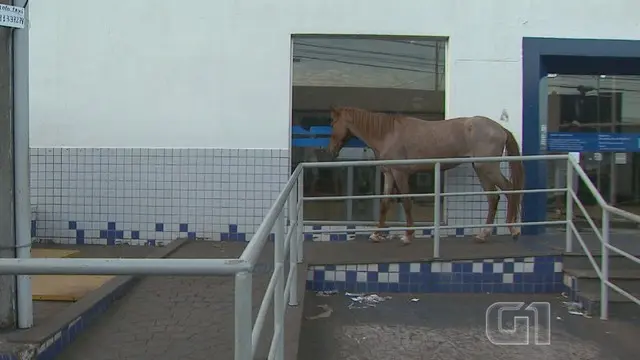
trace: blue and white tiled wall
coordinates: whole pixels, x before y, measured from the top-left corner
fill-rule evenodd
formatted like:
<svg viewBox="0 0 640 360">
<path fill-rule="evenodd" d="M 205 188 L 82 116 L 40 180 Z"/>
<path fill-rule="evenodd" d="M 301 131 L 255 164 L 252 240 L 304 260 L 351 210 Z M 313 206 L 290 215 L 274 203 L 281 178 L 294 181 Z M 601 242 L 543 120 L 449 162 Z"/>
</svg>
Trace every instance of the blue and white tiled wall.
<svg viewBox="0 0 640 360">
<path fill-rule="evenodd" d="M 486 216 L 488 209 L 488 204 L 486 195 L 464 195 L 466 196 L 445 197 L 445 217 L 447 220 L 447 225 L 456 226 L 462 226 L 472 224 L 484 224 L 486 221 Z M 479 192 L 483 190 L 471 164 L 462 164 L 456 168 L 445 171 L 445 192 Z M 506 196 L 501 195 L 496 216 L 495 223 L 506 223 Z M 504 161 L 501 165 L 502 172 L 509 180 L 510 176 L 509 164 Z M 481 229 L 478 228 L 464 228 L 463 235 L 476 235 Z M 495 233 L 500 235 L 509 234 L 508 228 L 504 227 L 497 227 Z"/>
<path fill-rule="evenodd" d="M 164 149 L 122 148 L 31 148 L 31 180 L 34 238 L 64 243 L 105 244 L 160 245 L 179 237 L 219 240 L 249 240 L 290 175 L 289 151 L 285 149 Z M 473 196 L 453 197 L 446 200 L 448 225 L 484 223 L 487 209 L 486 196 Z M 446 192 L 482 190 L 469 164 L 447 171 Z M 345 230 L 337 234 L 306 234 L 308 240 L 344 240 L 352 238 L 346 226 L 330 227 Z M 478 229 L 459 229 L 442 230 L 444 236 L 460 236 L 475 233 Z M 504 198 L 500 203 L 497 221 L 504 221 Z M 429 236 L 431 231 L 419 231 L 417 236 Z M 504 233 L 507 229 L 497 228 L 496 233 Z"/>
<path fill-rule="evenodd" d="M 310 267 L 307 276 L 307 289 L 317 291 L 330 290 L 364 292 L 389 292 L 418 293 L 441 292 L 528 293 L 558 293 L 564 291 L 562 256 L 537 256 L 535 257 L 458 261 L 344 265 L 319 265 Z"/>
<path fill-rule="evenodd" d="M 154 149 L 129 148 L 31 148 L 31 190 L 35 237 L 63 243 L 157 245 L 168 242 L 178 237 L 201 238 L 217 240 L 248 240 L 258 226 L 286 182 L 290 173 L 289 154 L 287 149 Z"/>
</svg>

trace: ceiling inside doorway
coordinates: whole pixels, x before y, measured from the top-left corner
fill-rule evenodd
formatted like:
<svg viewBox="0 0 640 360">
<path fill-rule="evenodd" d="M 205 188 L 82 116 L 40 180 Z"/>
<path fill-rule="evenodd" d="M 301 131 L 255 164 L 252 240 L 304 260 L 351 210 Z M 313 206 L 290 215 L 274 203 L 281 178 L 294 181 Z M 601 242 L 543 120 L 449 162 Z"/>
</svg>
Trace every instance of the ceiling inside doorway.
<svg viewBox="0 0 640 360">
<path fill-rule="evenodd" d="M 445 45 L 443 41 L 429 40 L 403 40 L 388 38 L 374 39 L 370 38 L 302 37 L 296 37 L 294 41 L 293 56 L 293 86 L 328 86 L 390 88 L 422 90 L 443 90 L 444 85 Z"/>
</svg>

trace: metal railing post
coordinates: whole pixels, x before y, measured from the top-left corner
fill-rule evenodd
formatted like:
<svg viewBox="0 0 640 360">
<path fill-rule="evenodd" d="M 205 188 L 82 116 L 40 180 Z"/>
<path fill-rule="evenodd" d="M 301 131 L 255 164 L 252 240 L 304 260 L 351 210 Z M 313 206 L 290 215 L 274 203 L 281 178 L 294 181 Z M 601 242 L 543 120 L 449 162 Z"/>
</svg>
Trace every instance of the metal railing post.
<svg viewBox="0 0 640 360">
<path fill-rule="evenodd" d="M 373 194 L 377 195 L 381 195 L 382 178 L 382 174 L 379 166 L 374 166 L 374 190 Z M 382 199 L 378 198 L 373 200 L 373 210 L 372 219 L 375 219 L 380 213 L 381 200 Z"/>
<path fill-rule="evenodd" d="M 303 251 L 304 253 L 304 199 L 303 201 L 304 193 L 304 171 L 301 171 L 298 180 L 298 192 L 297 190 L 298 201 L 297 202 L 300 209 L 297 216 L 298 221 L 296 241 L 299 241 L 297 249 L 298 251 L 297 258 L 297 262 L 302 264 L 304 256 Z"/>
<path fill-rule="evenodd" d="M 566 238 L 565 249 L 566 252 L 572 252 L 572 243 L 573 229 L 572 225 L 573 219 L 573 196 L 572 194 L 575 190 L 573 184 L 574 180 L 574 167 L 573 163 L 570 158 L 567 158 L 567 164 L 566 187 L 567 187 L 565 204 L 566 202 L 566 220 L 567 222 L 565 230 L 566 234 L 565 233 Z"/>
<path fill-rule="evenodd" d="M 285 256 L 284 252 L 285 230 L 285 226 L 284 217 L 285 213 L 283 207 L 279 214 L 275 226 L 275 238 L 274 261 L 274 271 L 277 271 L 276 277 L 276 281 L 274 289 L 274 336 L 278 336 L 278 339 L 276 343 L 275 356 L 276 359 L 283 359 L 284 351 L 284 322 L 285 310 L 284 287 L 285 283 L 284 274 L 284 260 Z M 281 332 L 280 336 L 277 332 Z"/>
<path fill-rule="evenodd" d="M 235 353 L 234 360 L 253 360 L 252 347 L 252 294 L 252 274 L 248 272 L 240 272 L 235 275 Z"/>
<path fill-rule="evenodd" d="M 354 173 L 355 169 L 351 166 L 347 166 L 347 181 L 346 188 L 347 196 L 354 196 Z M 346 216 L 348 221 L 351 221 L 353 218 L 353 199 L 346 199 Z M 331 170 L 340 170 L 335 168 Z"/>
<path fill-rule="evenodd" d="M 298 259 L 298 246 L 302 246 L 299 243 L 298 238 L 294 236 L 289 236 L 289 271 L 293 273 L 291 281 L 288 302 L 289 306 L 298 306 L 298 301 L 297 297 L 298 293 L 297 285 L 298 279 L 297 280 L 298 271 L 297 267 Z M 293 232 L 293 234 L 297 235 L 298 226 L 297 221 L 297 217 L 298 213 L 297 208 L 298 202 L 297 187 L 294 186 L 291 191 L 289 196 L 288 205 L 290 226 L 289 227 L 289 232 Z"/>
<path fill-rule="evenodd" d="M 600 317 L 603 321 L 608 319 L 608 299 L 609 265 L 609 250 L 607 246 L 610 240 L 610 214 L 607 208 L 603 208 L 602 217 L 602 231 L 601 262 L 601 272 L 602 276 L 601 283 L 601 300 Z"/>
<path fill-rule="evenodd" d="M 434 231 L 433 229 L 434 247 L 433 249 L 434 253 L 434 258 L 440 258 L 440 238 L 441 196 L 441 163 L 436 161 L 434 169 L 434 189 L 435 193 L 434 200 Z"/>
</svg>

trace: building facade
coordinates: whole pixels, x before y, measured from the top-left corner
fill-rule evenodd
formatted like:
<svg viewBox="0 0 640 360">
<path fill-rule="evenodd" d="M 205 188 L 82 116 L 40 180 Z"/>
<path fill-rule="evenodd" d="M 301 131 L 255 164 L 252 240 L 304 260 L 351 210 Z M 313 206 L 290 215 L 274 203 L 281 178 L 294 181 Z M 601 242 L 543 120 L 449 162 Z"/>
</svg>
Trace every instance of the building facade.
<svg viewBox="0 0 640 360">
<path fill-rule="evenodd" d="M 249 240 L 291 173 L 292 70 L 292 36 L 309 34 L 410 36 L 443 39 L 446 44 L 443 109 L 445 117 L 484 115 L 498 120 L 504 110 L 510 115 L 504 126 L 516 134 L 526 154 L 540 153 L 541 112 L 528 110 L 525 43 L 527 38 L 634 40 L 639 37 L 639 26 L 629 9 L 635 4 L 629 0 L 613 0 L 605 4 L 595 0 L 555 2 L 494 0 L 481 2 L 432 0 L 366 1 L 280 1 L 191 2 L 189 8 L 174 2 L 141 0 L 117 5 L 71 0 L 62 12 L 58 4 L 43 2 L 31 3 L 31 187 L 36 237 L 69 243 L 142 244 L 156 245 L 180 237 L 220 240 Z M 448 224 L 483 223 L 487 208 L 483 196 L 464 200 L 452 198 L 445 203 Z M 469 166 L 451 170 L 444 179 L 447 191 L 480 190 Z M 547 200 L 526 195 L 524 217 L 535 221 L 544 216 L 538 209 Z M 527 165 L 527 186 L 543 186 L 544 165 Z"/>
</svg>

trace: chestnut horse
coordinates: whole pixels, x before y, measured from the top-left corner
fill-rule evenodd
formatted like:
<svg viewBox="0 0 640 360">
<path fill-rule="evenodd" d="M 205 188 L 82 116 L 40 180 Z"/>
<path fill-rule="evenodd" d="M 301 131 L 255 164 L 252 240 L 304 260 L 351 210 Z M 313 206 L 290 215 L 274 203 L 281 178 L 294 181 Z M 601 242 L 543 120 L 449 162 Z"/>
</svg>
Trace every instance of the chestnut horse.
<svg viewBox="0 0 640 360">
<path fill-rule="evenodd" d="M 426 159 L 470 157 L 501 157 L 506 149 L 507 156 L 520 156 L 519 147 L 512 133 L 494 120 L 482 116 L 462 117 L 437 121 L 428 121 L 405 116 L 370 112 L 362 109 L 350 107 L 332 108 L 332 132 L 328 150 L 335 158 L 350 137 L 355 136 L 367 144 L 373 151 L 378 160 Z M 524 183 L 524 169 L 522 161 L 510 161 L 511 181 L 504 176 L 497 162 L 474 163 L 473 167 L 484 191 L 509 190 L 522 190 Z M 435 164 L 383 166 L 382 171 L 384 178 L 384 194 L 388 195 L 397 192 L 404 194 L 409 193 L 409 176 L 414 173 L 434 170 Z M 496 194 L 487 195 L 489 207 L 486 222 L 487 226 L 475 237 L 478 242 L 485 242 L 492 232 L 500 196 Z M 521 200 L 521 194 L 507 194 L 507 223 L 517 222 Z M 384 198 L 381 202 L 378 228 L 385 228 L 386 216 L 393 199 Z M 408 197 L 402 199 L 408 228 L 414 226 L 411 212 L 412 202 Z M 402 238 L 403 244 L 410 244 L 415 230 L 408 230 Z M 520 228 L 512 226 L 508 228 L 515 241 L 520 233 Z M 371 241 L 378 242 L 384 237 L 378 230 L 370 236 Z M 454 168 L 461 164 L 441 164 L 442 171 Z M 508 116 L 503 111 L 503 118 Z"/>
</svg>

